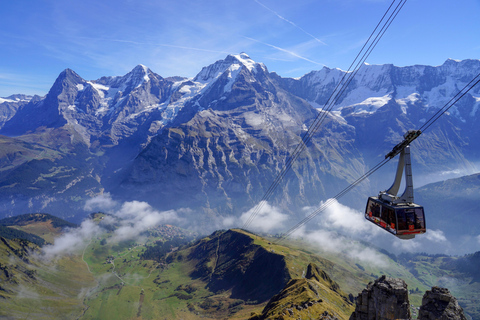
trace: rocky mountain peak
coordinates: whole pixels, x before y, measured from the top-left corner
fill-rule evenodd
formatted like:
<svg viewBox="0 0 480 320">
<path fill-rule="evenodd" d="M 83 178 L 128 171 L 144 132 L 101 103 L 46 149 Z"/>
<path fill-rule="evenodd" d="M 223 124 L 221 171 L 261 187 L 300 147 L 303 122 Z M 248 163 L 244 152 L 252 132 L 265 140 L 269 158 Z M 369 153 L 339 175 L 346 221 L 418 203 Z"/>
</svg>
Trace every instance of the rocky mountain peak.
<svg viewBox="0 0 480 320">
<path fill-rule="evenodd" d="M 425 320 L 434 320 L 432 319 L 441 320 L 465 320 L 467 319 L 462 309 L 459 305 L 457 299 L 453 296 L 451 294 L 448 289 L 439 287 L 432 287 L 432 289 L 427 291 L 424 295 L 422 301 L 422 306 L 420 307 L 418 319 Z"/>
<path fill-rule="evenodd" d="M 365 289 L 357 296 L 357 305 L 354 313 L 351 315 L 350 320 L 398 319 L 411 319 L 409 304 L 407 285 L 403 280 L 389 277 L 384 275 L 373 282 L 369 283 L 366 289 Z"/>
<path fill-rule="evenodd" d="M 211 65 L 207 67 L 202 68 L 200 72 L 194 79 L 194 81 L 198 81 L 207 82 L 217 79 L 225 73 L 228 72 L 230 78 L 235 78 L 236 74 L 243 69 L 247 70 L 250 72 L 256 73 L 259 67 L 262 71 L 266 71 L 266 67 L 262 64 L 254 61 L 245 53 L 241 53 L 239 54 L 228 55 L 224 60 L 220 60 Z"/>
<path fill-rule="evenodd" d="M 85 82 L 83 78 L 82 78 L 74 71 L 68 68 L 67 68 L 60 73 L 55 82 L 54 86 L 58 83 L 63 83 L 68 82 L 73 84 L 77 84 Z"/>
<path fill-rule="evenodd" d="M 229 55 L 226 60 L 230 59 L 228 58 L 232 58 L 234 59 L 239 63 L 246 67 L 250 72 L 256 72 L 256 69 L 259 67 L 265 71 L 266 71 L 266 67 L 261 63 L 256 62 L 252 59 L 245 53 L 243 52 L 239 54 Z"/>
<path fill-rule="evenodd" d="M 77 85 L 83 85 L 86 81 L 75 72 L 68 68 L 59 74 L 54 84 L 47 95 L 57 95 L 66 90 L 69 90 L 70 88 L 74 88 L 78 89 Z"/>
<path fill-rule="evenodd" d="M 115 91 L 121 91 L 124 95 L 129 93 L 135 89 L 141 87 L 144 83 L 148 83 L 152 79 L 156 79 L 160 80 L 162 78 L 154 73 L 147 67 L 141 64 L 135 66 L 132 70 L 123 76 L 107 77 L 103 77 L 95 81 L 91 81 L 94 83 L 106 87 L 106 89 L 115 89 Z"/>
<path fill-rule="evenodd" d="M 125 82 L 131 82 L 133 86 L 137 87 L 146 82 L 150 81 L 149 73 L 151 73 L 151 71 L 145 66 L 141 64 L 139 64 L 129 73 L 124 77 L 127 81 Z"/>
</svg>

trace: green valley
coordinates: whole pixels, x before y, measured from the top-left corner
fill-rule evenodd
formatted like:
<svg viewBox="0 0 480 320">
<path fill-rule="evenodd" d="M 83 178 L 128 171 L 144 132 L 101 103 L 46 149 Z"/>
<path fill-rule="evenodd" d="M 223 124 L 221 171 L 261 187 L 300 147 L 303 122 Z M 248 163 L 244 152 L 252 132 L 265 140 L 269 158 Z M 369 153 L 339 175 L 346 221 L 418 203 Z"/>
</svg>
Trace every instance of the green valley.
<svg viewBox="0 0 480 320">
<path fill-rule="evenodd" d="M 53 254 L 57 241 L 42 247 L 23 239 L 1 236 L 0 249 L 0 316 L 7 319 L 200 319 L 250 319 L 255 320 L 271 318 L 296 319 L 316 315 L 330 316 L 339 319 L 349 319 L 355 307 L 355 299 L 368 283 L 384 275 L 402 279 L 408 284 L 412 315 L 415 316 L 424 292 L 434 285 L 443 284 L 459 297 L 460 303 L 473 319 L 478 319 L 478 271 L 467 267 L 475 264 L 478 254 L 464 257 L 396 256 L 376 251 L 382 263 L 374 263 L 327 251 L 301 240 L 285 240 L 272 236 L 260 236 L 240 229 L 222 230 L 202 238 L 192 232 L 170 225 L 159 225 L 148 229 L 133 240 L 118 241 L 115 232 L 119 225 L 105 223 L 111 216 L 101 213 L 91 215 L 90 221 L 98 226 L 110 226 L 94 236 L 83 240 L 82 246 L 66 254 Z M 75 228 L 49 214 L 18 216 L 15 221 L 5 219 L 0 222 L 12 230 L 29 230 L 46 239 L 69 241 L 66 235 L 81 231 L 82 226 Z M 67 224 L 71 229 L 58 231 Z"/>
</svg>

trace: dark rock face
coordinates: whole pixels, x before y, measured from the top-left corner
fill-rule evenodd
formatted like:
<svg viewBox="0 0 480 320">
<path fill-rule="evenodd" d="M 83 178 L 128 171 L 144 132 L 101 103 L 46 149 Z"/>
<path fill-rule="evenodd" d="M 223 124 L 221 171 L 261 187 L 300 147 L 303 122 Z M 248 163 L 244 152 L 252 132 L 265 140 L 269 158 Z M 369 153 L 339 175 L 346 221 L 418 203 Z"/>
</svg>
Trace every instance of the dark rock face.
<svg viewBox="0 0 480 320">
<path fill-rule="evenodd" d="M 425 320 L 465 320 L 467 319 L 462 309 L 459 305 L 457 299 L 451 295 L 448 289 L 444 288 L 437 287 L 433 287 L 432 290 L 427 291 L 424 295 L 422 301 L 422 306 L 420 307 L 418 319 Z"/>
<path fill-rule="evenodd" d="M 375 320 L 398 319 L 411 319 L 409 305 L 407 285 L 403 280 L 382 276 L 373 283 L 369 283 L 367 287 L 357 296 L 357 305 L 354 313 L 351 315 L 350 320 Z M 466 317 L 456 298 L 450 294 L 449 289 L 437 287 L 432 287 L 432 290 L 427 291 L 422 300 L 422 306 L 420 307 L 418 319 L 423 320 L 466 320 Z"/>
<path fill-rule="evenodd" d="M 411 319 L 408 296 L 407 284 L 402 280 L 384 276 L 382 276 L 373 283 L 369 283 L 366 289 L 365 289 L 357 296 L 357 305 L 354 313 L 351 315 L 350 320 L 375 320 L 398 319 Z"/>
</svg>

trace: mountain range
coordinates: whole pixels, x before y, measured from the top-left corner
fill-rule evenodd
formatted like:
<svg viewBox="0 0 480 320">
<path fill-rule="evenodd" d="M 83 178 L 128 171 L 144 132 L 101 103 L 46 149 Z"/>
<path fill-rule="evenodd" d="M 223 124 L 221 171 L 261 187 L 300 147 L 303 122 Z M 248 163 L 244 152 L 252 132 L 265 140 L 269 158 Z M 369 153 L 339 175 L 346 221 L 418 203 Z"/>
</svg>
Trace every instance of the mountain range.
<svg viewBox="0 0 480 320">
<path fill-rule="evenodd" d="M 145 201 L 158 210 L 189 209 L 194 216 L 211 218 L 198 220 L 207 226 L 218 217 L 232 215 L 238 217 L 258 203 L 299 143 L 347 71 L 325 67 L 297 79 L 281 77 L 245 54 L 231 55 L 204 68 L 193 78 L 172 77 L 164 78 L 140 64 L 124 76 L 108 77 L 87 81 L 70 69 L 63 70 L 45 97 L 16 95 L 0 99 L 0 217 L 29 212 L 46 212 L 79 221 L 88 213 L 84 209 L 85 201 L 102 194 L 123 201 Z M 480 60 L 449 60 L 440 66 L 423 66 L 363 65 L 327 115 L 320 128 L 269 199 L 271 203 L 295 217 L 302 217 L 300 208 L 315 205 L 335 195 L 384 158 L 407 130 L 419 128 L 441 108 L 480 71 Z M 478 86 L 473 89 L 412 144 L 414 175 L 421 184 L 442 180 L 443 174 L 451 172 L 474 173 L 480 160 L 479 121 L 480 90 Z M 366 197 L 386 188 L 393 181 L 394 163 L 384 168 L 341 200 L 362 211 Z"/>
</svg>

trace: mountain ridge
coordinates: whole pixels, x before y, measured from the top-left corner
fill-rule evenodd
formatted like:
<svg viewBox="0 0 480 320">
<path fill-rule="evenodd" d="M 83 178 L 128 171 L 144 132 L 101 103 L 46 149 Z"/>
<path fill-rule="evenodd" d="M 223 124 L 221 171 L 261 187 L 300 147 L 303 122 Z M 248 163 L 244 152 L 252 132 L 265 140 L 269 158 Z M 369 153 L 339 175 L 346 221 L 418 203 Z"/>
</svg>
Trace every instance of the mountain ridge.
<svg viewBox="0 0 480 320">
<path fill-rule="evenodd" d="M 342 70 L 325 68 L 310 73 L 298 79 L 282 78 L 243 54 L 229 56 L 204 68 L 193 79 L 163 78 L 144 66 L 138 65 L 124 76 L 108 77 L 87 81 L 67 68 L 59 77 L 46 97 L 18 103 L 18 110 L 0 129 L 0 134 L 15 135 L 17 139 L 49 145 L 56 140 L 55 149 L 70 155 L 66 159 L 89 163 L 85 170 L 72 170 L 66 186 L 88 177 L 93 181 L 77 195 L 35 190 L 33 203 L 25 202 L 19 189 L 0 200 L 3 205 L 2 215 L 48 209 L 56 203 L 70 203 L 76 208 L 69 211 L 78 216 L 85 215 L 81 202 L 108 192 L 114 197 L 149 202 L 161 209 L 198 208 L 200 212 L 211 216 L 231 214 L 238 216 L 257 203 L 288 159 L 333 89 L 345 74 Z M 408 129 L 419 127 L 480 67 L 480 60 L 447 61 L 440 67 L 421 66 L 397 67 L 390 65 L 364 65 L 311 141 L 273 197 L 272 203 L 297 216 L 300 208 L 333 196 L 383 157 Z M 475 88 L 435 125 L 412 144 L 416 175 L 429 175 L 440 171 L 473 170 L 480 159 L 480 145 L 475 136 L 480 130 L 477 125 L 480 88 Z M 385 187 L 384 177 L 372 177 L 346 199 L 348 205 L 363 206 L 364 197 Z M 46 171 L 30 170 L 30 174 L 42 179 L 50 172 L 57 172 L 58 162 L 43 161 Z M 6 171 L 26 172 L 27 166 L 15 165 Z M 194 197 L 183 197 L 179 190 L 186 190 Z M 7 104 L 0 102 L 0 110 L 6 110 Z M 159 190 L 165 193 L 163 200 L 157 195 Z"/>
</svg>

